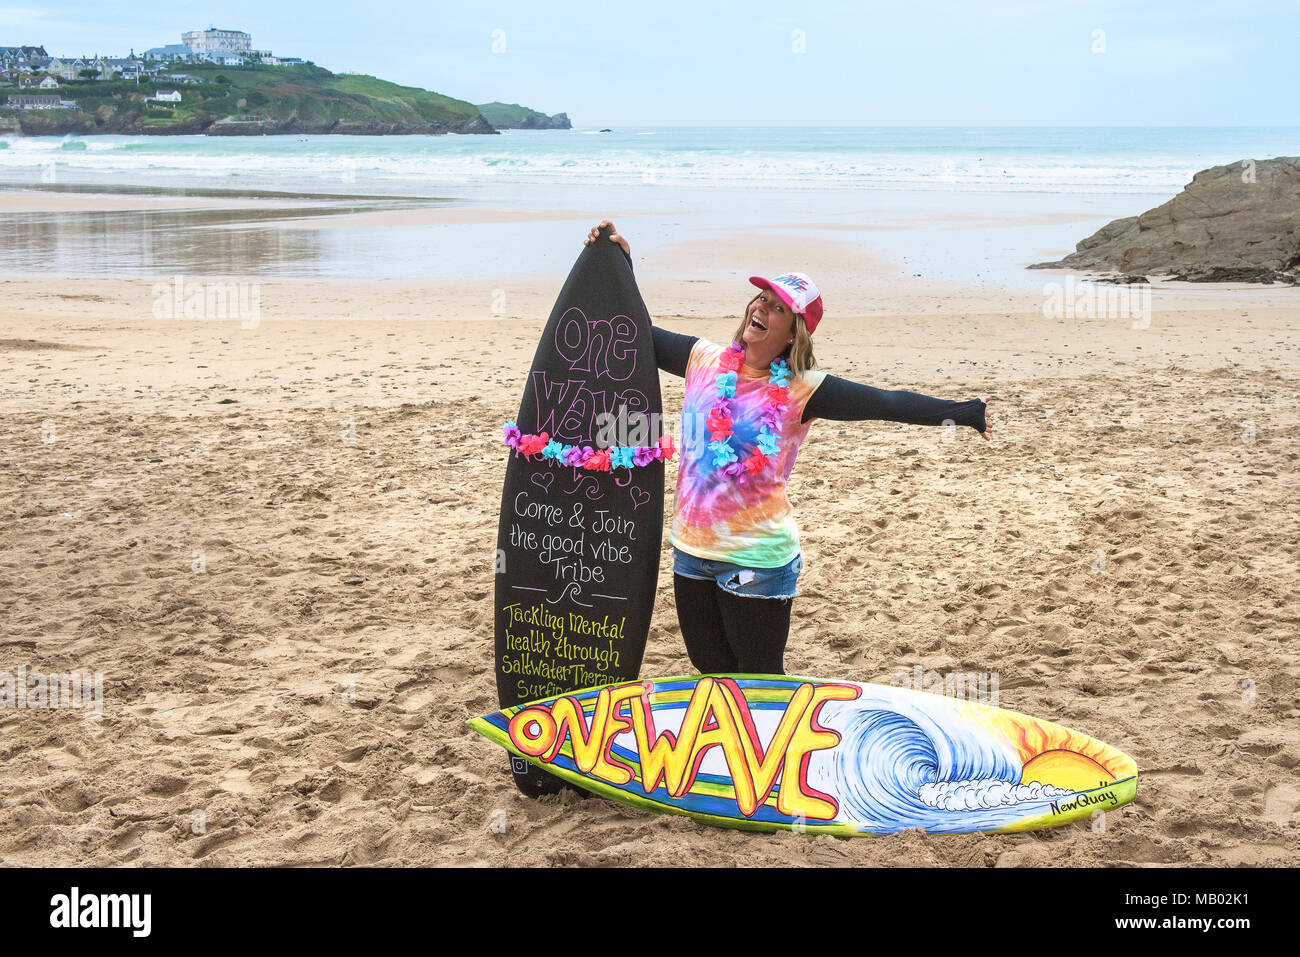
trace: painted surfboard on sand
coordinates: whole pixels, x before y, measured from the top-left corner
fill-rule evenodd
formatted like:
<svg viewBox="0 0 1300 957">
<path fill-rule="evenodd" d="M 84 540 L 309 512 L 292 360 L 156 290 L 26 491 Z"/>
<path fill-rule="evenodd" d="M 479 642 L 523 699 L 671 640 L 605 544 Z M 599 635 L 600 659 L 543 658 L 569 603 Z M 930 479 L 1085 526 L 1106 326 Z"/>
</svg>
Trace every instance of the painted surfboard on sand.
<svg viewBox="0 0 1300 957">
<path fill-rule="evenodd" d="M 846 836 L 884 834 L 919 828 L 930 834 L 1021 831 L 1064 824 L 1118 808 L 1136 796 L 1137 766 L 1127 754 L 1077 731 L 1008 710 L 905 688 L 789 676 L 719 675 L 633 681 L 556 696 L 469 720 L 470 727 L 515 755 L 595 793 L 637 807 L 686 815 L 713 825 L 767 831 L 789 829 Z"/>
<path fill-rule="evenodd" d="M 503 707 L 580 688 L 636 678 L 642 662 L 658 577 L 664 508 L 664 464 L 661 460 L 600 470 L 563 465 L 557 458 L 507 449 L 497 544 L 494 659 L 499 703 Z M 604 227 L 597 240 L 583 249 L 560 291 L 537 347 L 515 422 L 519 432 L 582 448 L 630 447 L 656 442 L 663 411 L 650 320 L 627 260 Z M 559 790 L 562 781 L 536 766 L 513 757 L 511 767 L 521 792 L 535 796 Z"/>
</svg>

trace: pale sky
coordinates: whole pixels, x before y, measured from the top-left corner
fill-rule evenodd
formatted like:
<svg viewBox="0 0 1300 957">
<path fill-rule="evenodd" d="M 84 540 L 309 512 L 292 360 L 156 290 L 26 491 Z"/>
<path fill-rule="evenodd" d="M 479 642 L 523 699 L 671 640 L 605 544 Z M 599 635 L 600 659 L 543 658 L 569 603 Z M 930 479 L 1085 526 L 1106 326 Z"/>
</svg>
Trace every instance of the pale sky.
<svg viewBox="0 0 1300 957">
<path fill-rule="evenodd" d="M 1300 125 L 1300 0 L 909 0 L 900 3 L 799 0 L 655 0 L 645 3 L 610 0 L 509 0 L 451 3 L 397 0 L 370 7 L 319 0 L 191 2 L 105 6 L 101 0 L 0 6 L 0 45 L 43 44 L 53 55 L 118 55 L 179 41 L 182 31 L 212 26 L 249 31 L 255 48 L 311 60 L 336 72 L 363 72 L 474 102 L 500 100 L 569 115 L 576 126 L 681 125 L 685 126 Z"/>
</svg>

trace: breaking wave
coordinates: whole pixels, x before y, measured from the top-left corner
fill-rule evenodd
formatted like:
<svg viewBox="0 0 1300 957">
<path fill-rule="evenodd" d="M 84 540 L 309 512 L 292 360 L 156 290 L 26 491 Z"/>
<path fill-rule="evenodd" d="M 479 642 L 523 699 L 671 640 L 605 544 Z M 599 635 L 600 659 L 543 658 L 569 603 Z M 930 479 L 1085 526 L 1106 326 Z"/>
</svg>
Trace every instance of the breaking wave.
<svg viewBox="0 0 1300 957">
<path fill-rule="evenodd" d="M 823 711 L 822 724 L 839 732 L 842 739 L 833 759 L 814 766 L 809 782 L 839 798 L 842 818 L 860 821 L 870 830 L 885 833 L 920 827 L 934 833 L 993 829 L 1048 810 L 1049 803 L 1075 792 L 1036 782 L 1020 783 L 1023 771 L 1017 751 L 1009 743 L 931 701 L 927 706 L 929 714 L 916 708 L 907 696 L 869 696 Z"/>
<path fill-rule="evenodd" d="M 925 784 L 919 789 L 918 796 L 927 806 L 948 811 L 961 811 L 1012 806 L 1029 802 L 1039 802 L 1073 794 L 1069 790 L 1039 783 L 1017 784 L 995 779 L 988 780 L 957 782 L 944 781 Z"/>
</svg>

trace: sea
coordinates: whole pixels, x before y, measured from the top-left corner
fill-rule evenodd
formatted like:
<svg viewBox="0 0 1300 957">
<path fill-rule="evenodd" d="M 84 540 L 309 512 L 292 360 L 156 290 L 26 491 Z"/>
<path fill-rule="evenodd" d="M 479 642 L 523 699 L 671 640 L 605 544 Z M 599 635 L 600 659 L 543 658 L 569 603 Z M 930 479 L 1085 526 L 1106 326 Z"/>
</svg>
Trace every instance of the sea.
<svg viewBox="0 0 1300 957">
<path fill-rule="evenodd" d="M 168 261 L 188 229 L 267 230 L 292 217 L 416 206 L 586 211 L 636 226 L 639 256 L 685 238 L 724 234 L 725 229 L 835 225 L 841 238 L 929 278 L 1029 286 L 1039 280 L 1023 271 L 1028 261 L 1058 256 L 1111 219 L 1142 212 L 1176 195 L 1200 168 L 1300 153 L 1300 127 L 919 127 L 628 127 L 434 136 L 0 136 L 0 188 L 241 197 L 257 201 L 226 216 L 181 212 L 0 213 L 0 273 L 23 273 L 37 261 L 49 272 L 71 275 L 150 275 L 172 268 L 290 278 L 438 278 L 552 270 L 555 258 L 528 253 L 573 232 L 573 223 L 484 223 L 328 230 L 292 241 L 290 255 L 267 254 L 268 243 L 246 243 L 257 255 L 240 259 L 236 244 L 206 244 L 212 261 Z M 513 238 L 507 253 L 499 240 L 507 227 Z M 159 241 L 140 243 L 141 229 Z"/>
</svg>

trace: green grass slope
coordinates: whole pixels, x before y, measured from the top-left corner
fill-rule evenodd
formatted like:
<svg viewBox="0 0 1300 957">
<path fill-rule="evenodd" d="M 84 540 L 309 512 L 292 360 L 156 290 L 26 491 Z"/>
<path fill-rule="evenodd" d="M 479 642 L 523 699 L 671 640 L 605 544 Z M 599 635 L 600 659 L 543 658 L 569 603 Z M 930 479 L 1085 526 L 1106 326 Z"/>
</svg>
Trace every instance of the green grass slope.
<svg viewBox="0 0 1300 957">
<path fill-rule="evenodd" d="M 25 111 L 8 114 L 17 117 L 25 133 L 56 132 L 90 133 L 97 132 L 131 133 L 202 132 L 221 120 L 262 121 L 265 132 L 494 132 L 473 104 L 419 88 L 403 86 L 370 76 L 338 75 L 314 65 L 286 67 L 250 66 L 177 65 L 175 72 L 197 77 L 200 83 L 180 83 L 163 79 L 153 82 L 73 82 L 64 84 L 58 92 L 63 98 L 77 101 L 80 111 Z M 183 101 L 172 105 L 147 102 L 145 98 L 162 89 L 179 89 Z M 230 128 L 227 122 L 214 132 Z"/>
</svg>

